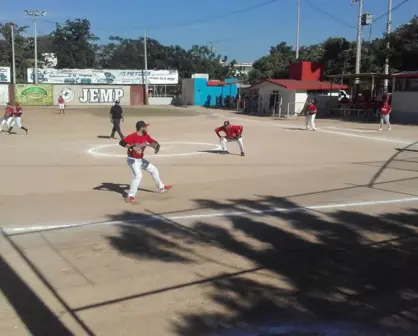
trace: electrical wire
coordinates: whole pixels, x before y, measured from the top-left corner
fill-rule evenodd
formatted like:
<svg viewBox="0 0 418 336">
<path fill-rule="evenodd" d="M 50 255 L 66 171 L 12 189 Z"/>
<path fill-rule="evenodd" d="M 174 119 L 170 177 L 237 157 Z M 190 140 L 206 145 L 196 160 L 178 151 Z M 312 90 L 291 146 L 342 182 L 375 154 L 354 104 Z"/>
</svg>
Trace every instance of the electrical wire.
<svg viewBox="0 0 418 336">
<path fill-rule="evenodd" d="M 396 11 L 398 9 L 407 3 L 410 0 L 403 0 L 403 1 L 396 5 L 392 7 L 392 12 Z M 389 11 L 387 11 L 387 12 L 381 15 L 374 19 L 373 18 L 373 23 L 374 23 L 379 20 L 389 15 Z"/>
<path fill-rule="evenodd" d="M 268 1 L 241 9 L 229 12 L 222 14 L 209 17 L 202 19 L 193 20 L 165 25 L 160 25 L 153 27 L 130 27 L 131 29 L 140 30 L 144 30 L 151 31 L 165 29 L 182 28 L 213 21 L 223 19 L 240 14 L 251 11 L 270 5 L 279 1 L 280 0 L 268 0 Z M 43 19 L 39 18 L 39 20 L 49 23 L 56 24 L 60 24 L 59 22 L 49 21 L 51 20 Z M 100 29 L 95 28 L 94 31 L 101 30 L 109 30 L 108 28 L 104 29 Z M 126 26 L 123 27 L 126 28 Z"/>
<path fill-rule="evenodd" d="M 305 0 L 306 3 L 314 10 L 320 14 L 329 18 L 335 21 L 344 26 L 351 28 L 356 29 L 356 26 L 353 25 L 339 18 L 338 18 L 327 12 L 317 5 L 313 3 L 309 0 Z"/>
</svg>

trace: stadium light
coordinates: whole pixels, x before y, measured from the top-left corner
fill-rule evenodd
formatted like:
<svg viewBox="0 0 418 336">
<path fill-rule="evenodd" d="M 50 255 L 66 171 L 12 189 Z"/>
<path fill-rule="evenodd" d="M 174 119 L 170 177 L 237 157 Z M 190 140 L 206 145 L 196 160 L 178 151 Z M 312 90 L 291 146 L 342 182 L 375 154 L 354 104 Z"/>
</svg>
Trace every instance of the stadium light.
<svg viewBox="0 0 418 336">
<path fill-rule="evenodd" d="M 32 16 L 34 19 L 34 83 L 38 85 L 38 66 L 37 47 L 37 18 L 41 16 L 46 16 L 47 12 L 46 11 L 38 10 L 25 10 L 24 13 L 25 15 Z"/>
</svg>

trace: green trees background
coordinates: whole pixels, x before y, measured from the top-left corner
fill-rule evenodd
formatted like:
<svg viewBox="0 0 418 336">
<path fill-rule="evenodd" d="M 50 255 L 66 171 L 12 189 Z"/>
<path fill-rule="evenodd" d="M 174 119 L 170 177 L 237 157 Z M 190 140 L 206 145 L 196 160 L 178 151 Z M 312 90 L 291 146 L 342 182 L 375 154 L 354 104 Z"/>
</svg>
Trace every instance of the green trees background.
<svg viewBox="0 0 418 336">
<path fill-rule="evenodd" d="M 40 36 L 38 40 L 39 61 L 43 62 L 42 53 L 55 53 L 58 59 L 58 68 L 86 68 L 141 69 L 144 63 L 144 50 L 143 37 L 129 39 L 118 36 L 111 36 L 108 44 L 101 44 L 99 39 L 92 30 L 88 19 L 74 19 L 57 26 L 50 35 Z M 254 70 L 247 76 L 238 76 L 233 66 L 237 61 L 233 60 L 226 66 L 222 66 L 220 60 L 227 61 L 229 55 L 218 55 L 205 45 L 194 45 L 189 50 L 177 45 L 164 45 L 155 39 L 147 38 L 148 69 L 178 69 L 181 78 L 188 78 L 194 73 L 208 73 L 212 79 L 221 79 L 232 76 L 236 76 L 243 81 L 252 83 L 268 78 L 287 77 L 287 69 L 289 64 L 295 61 L 295 49 L 283 41 L 271 47 L 267 54 L 254 62 Z M 418 16 L 414 16 L 410 22 L 399 27 L 389 35 L 369 41 L 364 41 L 362 47 L 362 59 L 361 68 L 362 72 L 382 72 L 385 58 L 389 55 L 391 72 L 418 70 Z M 340 37 L 330 37 L 321 43 L 300 47 L 300 60 L 323 62 L 326 75 L 346 73 L 354 73 L 356 43 Z M 18 81 L 24 81 L 26 68 L 33 66 L 33 58 L 34 42 L 32 37 L 25 37 L 28 26 L 15 26 L 16 73 Z M 0 65 L 10 66 L 12 62 L 11 41 L 11 23 L 0 24 Z M 390 48 L 386 48 L 386 42 L 390 42 Z"/>
</svg>

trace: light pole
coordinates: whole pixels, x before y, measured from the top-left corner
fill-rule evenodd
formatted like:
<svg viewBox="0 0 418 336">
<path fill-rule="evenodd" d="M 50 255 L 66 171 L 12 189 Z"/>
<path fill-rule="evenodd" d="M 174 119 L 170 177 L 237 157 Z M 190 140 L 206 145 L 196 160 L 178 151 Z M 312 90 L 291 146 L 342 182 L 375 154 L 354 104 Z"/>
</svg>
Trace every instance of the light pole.
<svg viewBox="0 0 418 336">
<path fill-rule="evenodd" d="M 299 47 L 300 29 L 300 9 L 301 3 L 300 5 L 300 0 L 297 0 L 297 26 L 296 43 L 296 60 L 300 59 L 299 58 Z"/>
<path fill-rule="evenodd" d="M 38 67 L 37 46 L 37 18 L 40 16 L 46 16 L 47 12 L 39 10 L 26 10 L 24 11 L 25 15 L 32 16 L 34 19 L 34 83 L 38 85 Z"/>
<path fill-rule="evenodd" d="M 363 0 L 352 0 L 352 3 L 359 3 L 358 17 L 357 30 L 357 37 L 356 56 L 356 60 L 355 73 L 359 75 L 361 68 L 361 57 L 362 37 L 362 25 L 363 5 Z M 355 82 L 358 83 L 358 77 Z"/>
<path fill-rule="evenodd" d="M 387 28 L 387 32 L 388 36 L 391 32 L 392 16 L 392 0 L 389 0 L 388 3 L 388 9 Z M 389 75 L 389 57 L 387 53 L 385 60 L 384 74 Z M 384 79 L 384 88 L 385 92 L 388 92 L 388 79 Z M 388 53 L 390 48 L 389 39 L 386 46 L 386 52 Z"/>
<path fill-rule="evenodd" d="M 16 70 L 15 53 L 15 44 L 14 31 L 15 27 L 14 23 L 11 23 L 11 31 L 12 49 L 12 62 L 13 80 L 13 84 L 15 87 L 16 83 Z"/>
<path fill-rule="evenodd" d="M 146 91 L 145 98 L 145 104 L 148 105 L 148 74 L 147 53 L 147 38 L 146 31 L 144 31 L 144 66 L 145 74 L 144 78 L 145 80 L 145 93 Z"/>
</svg>

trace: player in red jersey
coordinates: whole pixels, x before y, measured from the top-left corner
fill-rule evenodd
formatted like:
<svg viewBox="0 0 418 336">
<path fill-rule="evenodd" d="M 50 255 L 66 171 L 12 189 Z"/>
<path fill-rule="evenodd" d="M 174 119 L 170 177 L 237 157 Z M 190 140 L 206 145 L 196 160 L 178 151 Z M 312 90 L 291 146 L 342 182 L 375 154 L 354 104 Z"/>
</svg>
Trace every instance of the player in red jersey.
<svg viewBox="0 0 418 336">
<path fill-rule="evenodd" d="M 14 113 L 12 114 L 12 118 L 9 118 L 7 125 L 9 127 L 8 132 L 10 134 L 13 127 L 17 127 L 24 130 L 26 132 L 26 136 L 28 133 L 28 129 L 23 126 L 22 127 L 21 120 L 23 114 L 23 110 L 19 103 L 16 103 L 16 107 Z"/>
<path fill-rule="evenodd" d="M 10 103 L 7 103 L 6 107 L 5 108 L 4 115 L 1 120 L 0 129 L 1 132 L 3 132 L 3 126 L 5 125 L 7 126 L 9 119 L 12 118 L 14 111 L 14 110 Z"/>
<path fill-rule="evenodd" d="M 58 105 L 60 113 L 61 114 L 65 114 L 65 101 L 61 94 L 58 99 Z"/>
<path fill-rule="evenodd" d="M 238 142 L 239 147 L 241 152 L 241 156 L 245 156 L 244 152 L 243 139 L 242 141 L 243 126 L 237 125 L 231 125 L 229 121 L 225 121 L 223 125 L 215 129 L 215 132 L 220 139 L 220 144 L 223 150 L 227 153 L 229 153 L 227 149 L 227 142 L 234 141 Z M 222 136 L 219 132 L 222 132 L 226 135 Z"/>
<path fill-rule="evenodd" d="M 119 143 L 122 147 L 127 148 L 127 156 L 128 154 L 127 162 L 133 173 L 133 177 L 128 194 L 124 201 L 130 203 L 134 203 L 138 188 L 142 179 L 142 169 L 150 173 L 156 184 L 159 191 L 164 192 L 171 189 L 172 185 L 164 185 L 160 178 L 158 169 L 151 163 L 147 160 L 143 158 L 145 150 L 147 146 L 154 148 L 156 153 L 158 152 L 160 147 L 159 143 L 150 136 L 147 131 L 148 124 L 143 121 L 138 121 L 136 124 L 136 131 L 122 139 Z"/>
</svg>

